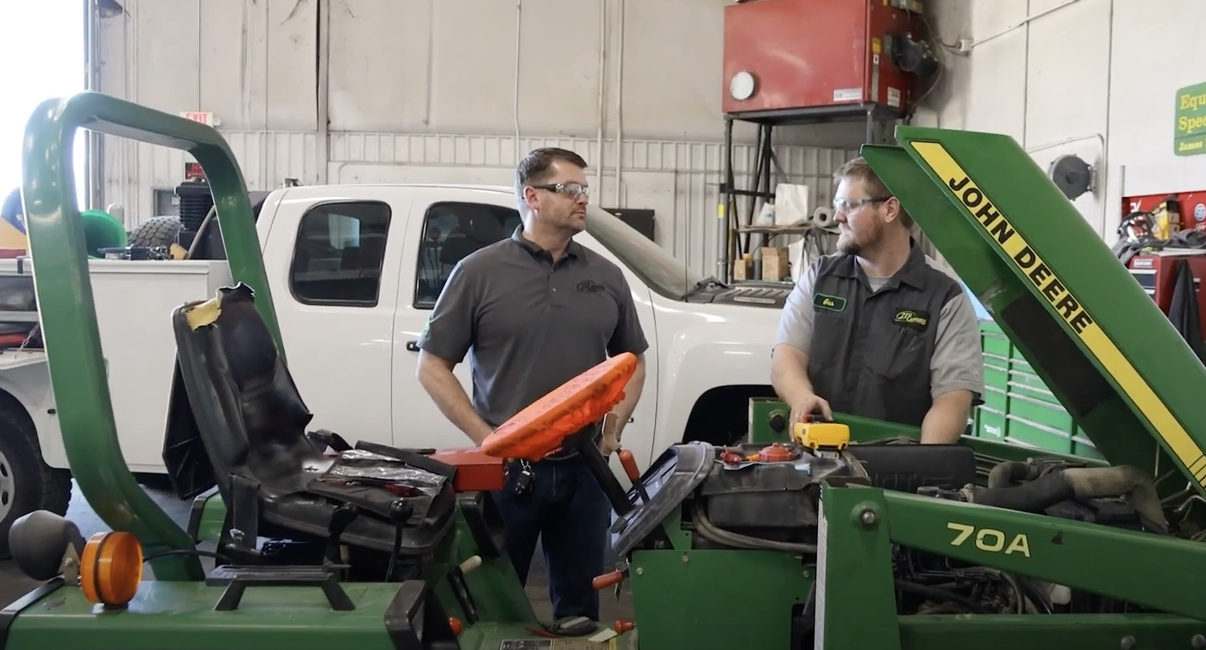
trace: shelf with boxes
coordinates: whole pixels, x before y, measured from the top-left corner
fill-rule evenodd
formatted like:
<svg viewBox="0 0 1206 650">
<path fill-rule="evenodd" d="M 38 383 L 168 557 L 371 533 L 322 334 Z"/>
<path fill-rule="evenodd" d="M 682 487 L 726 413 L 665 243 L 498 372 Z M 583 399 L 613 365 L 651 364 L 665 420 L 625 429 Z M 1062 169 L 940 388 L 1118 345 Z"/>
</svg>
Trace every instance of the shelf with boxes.
<svg viewBox="0 0 1206 650">
<path fill-rule="evenodd" d="M 756 280 L 771 282 L 791 282 L 792 278 L 788 247 L 772 247 L 760 247 L 758 258 L 749 253 L 745 254 L 739 259 L 734 261 L 732 272 L 732 279 L 736 282 Z"/>
<path fill-rule="evenodd" d="M 795 183 L 783 171 L 775 152 L 776 130 L 782 127 L 807 127 L 864 124 L 861 135 L 843 127 L 828 138 L 833 148 L 854 151 L 862 144 L 892 141 L 892 126 L 910 119 L 913 110 L 933 87 L 940 64 L 921 0 L 853 0 L 837 3 L 827 0 L 746 0 L 724 6 L 722 85 L 722 110 L 725 120 L 723 177 L 720 184 L 720 212 L 727 234 L 723 252 L 724 272 L 734 281 L 761 247 L 780 245 L 754 230 L 761 204 L 780 201 L 775 183 Z M 754 127 L 754 160 L 747 166 L 734 160 L 734 127 L 738 122 Z"/>
</svg>

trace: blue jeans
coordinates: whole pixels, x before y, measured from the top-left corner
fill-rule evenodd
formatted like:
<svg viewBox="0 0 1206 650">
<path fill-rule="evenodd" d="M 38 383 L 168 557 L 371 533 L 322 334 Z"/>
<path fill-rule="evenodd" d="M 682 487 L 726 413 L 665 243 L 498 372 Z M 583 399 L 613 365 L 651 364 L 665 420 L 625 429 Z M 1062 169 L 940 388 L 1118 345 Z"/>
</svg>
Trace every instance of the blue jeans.
<svg viewBox="0 0 1206 650">
<path fill-rule="evenodd" d="M 579 458 L 557 461 L 546 461 L 533 464 L 534 483 L 526 495 L 515 495 L 514 484 L 520 470 L 517 464 L 511 468 L 503 491 L 492 493 L 504 522 L 506 551 L 521 580 L 525 585 L 538 537 L 541 542 L 549 574 L 549 586 L 554 619 L 582 615 L 594 621 L 599 621 L 599 594 L 592 586 L 592 580 L 603 573 L 610 520 L 610 505 L 594 477 Z"/>
</svg>

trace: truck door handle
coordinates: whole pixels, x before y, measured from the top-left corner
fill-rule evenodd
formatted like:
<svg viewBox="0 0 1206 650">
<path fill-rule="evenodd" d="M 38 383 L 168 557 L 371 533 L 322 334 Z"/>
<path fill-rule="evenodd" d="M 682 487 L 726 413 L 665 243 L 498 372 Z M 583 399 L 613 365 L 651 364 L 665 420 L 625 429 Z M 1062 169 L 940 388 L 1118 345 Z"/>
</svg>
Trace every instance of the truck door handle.
<svg viewBox="0 0 1206 650">
<path fill-rule="evenodd" d="M 417 341 L 408 341 L 404 344 L 407 351 L 416 353 L 420 351 Z"/>
</svg>

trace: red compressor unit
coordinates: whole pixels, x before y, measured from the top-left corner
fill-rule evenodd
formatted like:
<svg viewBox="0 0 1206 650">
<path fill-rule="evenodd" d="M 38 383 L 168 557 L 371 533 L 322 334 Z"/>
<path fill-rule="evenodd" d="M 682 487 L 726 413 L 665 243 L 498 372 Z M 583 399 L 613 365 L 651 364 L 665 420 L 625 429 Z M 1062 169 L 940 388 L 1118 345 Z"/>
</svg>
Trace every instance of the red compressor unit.
<svg viewBox="0 0 1206 650">
<path fill-rule="evenodd" d="M 933 73 L 938 66 L 929 43 L 919 0 L 749 0 L 724 7 L 723 112 L 733 116 L 754 113 L 816 112 L 835 108 L 880 107 L 905 113 L 917 99 L 917 80 Z"/>
</svg>

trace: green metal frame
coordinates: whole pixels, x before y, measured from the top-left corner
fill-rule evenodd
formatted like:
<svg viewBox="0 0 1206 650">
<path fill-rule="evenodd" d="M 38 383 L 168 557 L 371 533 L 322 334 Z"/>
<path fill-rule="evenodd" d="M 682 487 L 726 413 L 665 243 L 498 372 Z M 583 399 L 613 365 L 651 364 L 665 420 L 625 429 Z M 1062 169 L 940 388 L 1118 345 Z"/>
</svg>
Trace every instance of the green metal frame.
<svg viewBox="0 0 1206 650">
<path fill-rule="evenodd" d="M 188 536 L 145 494 L 128 471 L 119 445 L 99 335 L 82 223 L 78 209 L 72 153 L 75 132 L 80 128 L 187 151 L 201 164 L 212 189 L 232 275 L 256 290 L 260 298 L 257 303 L 284 354 L 243 175 L 226 141 L 211 127 L 98 93 L 87 92 L 65 99 L 51 99 L 40 104 L 28 121 L 24 140 L 22 192 L 33 266 L 50 271 L 35 274 L 34 282 L 59 422 L 66 454 L 80 491 L 99 517 L 114 530 L 134 532 L 151 553 L 194 548 Z M 165 555 L 153 562 L 154 574 L 161 580 L 202 577 L 195 556 Z"/>
</svg>

